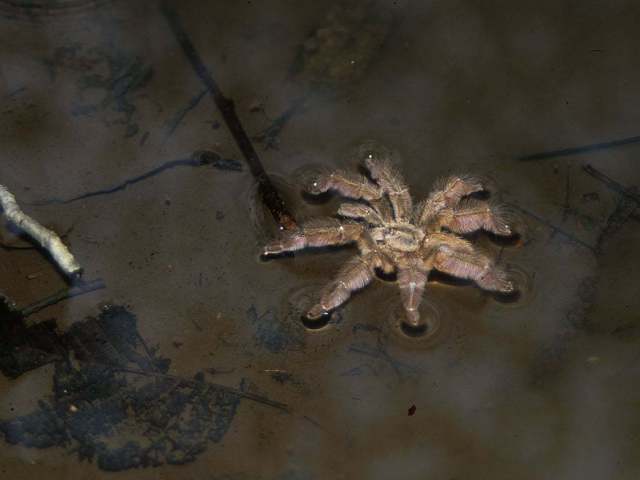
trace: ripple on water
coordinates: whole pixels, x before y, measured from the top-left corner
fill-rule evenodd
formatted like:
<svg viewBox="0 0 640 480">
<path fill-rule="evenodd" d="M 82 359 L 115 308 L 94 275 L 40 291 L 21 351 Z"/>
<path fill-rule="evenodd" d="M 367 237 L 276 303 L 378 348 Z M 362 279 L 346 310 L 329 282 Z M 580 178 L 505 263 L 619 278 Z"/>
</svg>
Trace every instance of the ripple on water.
<svg viewBox="0 0 640 480">
<path fill-rule="evenodd" d="M 423 327 L 417 328 L 412 327 L 407 323 L 404 309 L 400 302 L 393 302 L 381 326 L 384 332 L 394 337 L 394 341 L 412 348 L 425 349 L 434 348 L 446 342 L 451 330 L 451 320 L 449 311 L 441 300 L 434 298 L 424 298 L 419 308 L 420 317 L 425 323 Z"/>
<path fill-rule="evenodd" d="M 298 331 L 305 339 L 305 355 L 315 352 L 319 353 L 336 347 L 337 342 L 344 337 L 343 310 L 339 308 L 318 321 L 310 321 L 306 316 L 307 311 L 317 302 L 322 288 L 321 284 L 308 283 L 292 289 L 285 293 L 281 303 L 282 321 L 288 329 Z"/>
<path fill-rule="evenodd" d="M 519 265 L 512 264 L 508 264 L 504 266 L 507 274 L 514 284 L 516 289 L 514 293 L 508 294 L 494 293 L 493 298 L 503 306 L 514 308 L 519 308 L 529 305 L 535 297 L 536 291 L 534 287 L 534 278 L 535 274 L 531 274 Z"/>
</svg>

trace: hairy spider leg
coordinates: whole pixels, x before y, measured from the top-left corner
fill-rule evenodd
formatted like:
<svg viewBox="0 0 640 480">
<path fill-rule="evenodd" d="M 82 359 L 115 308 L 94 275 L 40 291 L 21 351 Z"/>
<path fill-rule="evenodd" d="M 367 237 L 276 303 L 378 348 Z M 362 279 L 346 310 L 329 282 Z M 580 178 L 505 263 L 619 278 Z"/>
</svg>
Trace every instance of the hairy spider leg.
<svg viewBox="0 0 640 480">
<path fill-rule="evenodd" d="M 473 253 L 443 245 L 437 249 L 433 263 L 433 268 L 458 278 L 473 280 L 481 288 L 485 290 L 494 291 L 505 293 L 512 293 L 515 289 L 513 283 L 509 279 L 507 273 L 503 270 L 495 265 L 489 257 L 481 253 L 475 252 Z"/>
<path fill-rule="evenodd" d="M 442 178 L 435 182 L 432 193 L 424 200 L 417 205 L 414 214 L 414 223 L 419 226 L 425 226 L 432 222 L 437 216 L 440 211 L 448 207 L 451 208 L 456 206 L 464 197 L 474 193 L 486 190 L 485 186 L 479 178 L 469 175 L 455 175 Z"/>
<path fill-rule="evenodd" d="M 347 198 L 358 200 L 360 199 L 368 201 L 376 200 L 382 197 L 383 193 L 379 187 L 373 183 L 363 175 L 339 170 L 329 172 L 323 172 L 315 176 L 307 182 L 306 189 L 311 194 L 318 195 L 332 190 Z"/>
<path fill-rule="evenodd" d="M 425 323 L 420 318 L 419 309 L 423 296 L 427 279 L 427 273 L 416 267 L 405 268 L 400 269 L 398 273 L 398 284 L 404 309 L 405 309 L 408 324 L 413 327 L 420 327 Z"/>
<path fill-rule="evenodd" d="M 351 295 L 355 291 L 363 288 L 371 282 L 374 276 L 374 270 L 377 260 L 375 251 L 366 255 L 354 257 L 345 265 L 341 268 L 336 277 L 324 290 L 321 295 L 319 303 L 313 306 L 307 313 L 307 317 L 312 320 L 319 318 L 343 304 Z"/>
<path fill-rule="evenodd" d="M 376 226 L 382 226 L 385 222 L 381 214 L 371 206 L 361 203 L 344 203 L 339 206 L 338 215 L 348 218 L 363 220 L 367 222 L 368 224 Z"/>
<path fill-rule="evenodd" d="M 364 231 L 364 226 L 358 223 L 341 221 L 331 218 L 324 219 L 313 219 L 301 225 L 298 230 L 291 232 L 284 233 L 281 237 L 269 243 L 264 247 L 263 255 L 274 255 L 303 249 L 309 247 L 319 247 L 343 245 L 357 241 Z"/>
<path fill-rule="evenodd" d="M 406 222 L 410 220 L 412 213 L 413 205 L 411 196 L 408 188 L 402 176 L 390 159 L 377 157 L 372 153 L 368 153 L 364 159 L 364 163 L 369 171 L 371 176 L 378 184 L 387 196 L 392 207 L 395 221 L 400 222 Z"/>
<path fill-rule="evenodd" d="M 454 208 L 448 208 L 440 212 L 439 217 L 439 221 L 441 225 L 456 233 L 464 234 L 474 232 L 482 229 L 498 235 L 508 236 L 514 234 L 512 226 L 513 216 L 503 205 L 472 199 L 465 199 Z"/>
</svg>

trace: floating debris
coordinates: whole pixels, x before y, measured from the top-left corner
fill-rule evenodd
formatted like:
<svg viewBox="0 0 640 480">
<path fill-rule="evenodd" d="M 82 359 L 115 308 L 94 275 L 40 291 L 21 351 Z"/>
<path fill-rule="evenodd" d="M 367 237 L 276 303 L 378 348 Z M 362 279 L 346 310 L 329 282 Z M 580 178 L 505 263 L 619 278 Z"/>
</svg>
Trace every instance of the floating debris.
<svg viewBox="0 0 640 480">
<path fill-rule="evenodd" d="M 10 222 L 23 231 L 38 243 L 44 249 L 48 252 L 61 270 L 69 277 L 76 277 L 82 274 L 82 268 L 78 262 L 56 233 L 44 227 L 34 219 L 24 213 L 19 207 L 13 194 L 4 186 L 0 184 L 0 205 L 6 217 Z"/>
</svg>

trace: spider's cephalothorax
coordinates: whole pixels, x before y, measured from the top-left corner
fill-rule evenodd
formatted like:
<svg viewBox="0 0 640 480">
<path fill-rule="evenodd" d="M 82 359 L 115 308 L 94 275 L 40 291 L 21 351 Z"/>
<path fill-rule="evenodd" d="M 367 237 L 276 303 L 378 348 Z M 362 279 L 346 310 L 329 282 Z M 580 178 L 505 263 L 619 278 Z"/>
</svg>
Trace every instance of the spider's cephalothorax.
<svg viewBox="0 0 640 480">
<path fill-rule="evenodd" d="M 339 218 L 325 218 L 313 219 L 265 246 L 264 255 L 269 256 L 305 248 L 356 243 L 360 252 L 346 264 L 322 293 L 319 302 L 308 311 L 307 318 L 316 320 L 339 306 L 348 299 L 352 292 L 362 288 L 373 280 L 377 268 L 388 274 L 396 273 L 403 305 L 407 315 L 406 324 L 418 329 L 424 324 L 418 313 L 429 271 L 434 269 L 458 278 L 471 279 L 482 289 L 505 293 L 514 292 L 514 286 L 502 269 L 461 235 L 483 230 L 504 236 L 514 235 L 504 208 L 494 203 L 470 197 L 473 193 L 485 191 L 485 186 L 479 179 L 466 175 L 451 176 L 438 181 L 430 195 L 422 202 L 414 206 L 407 186 L 385 151 L 366 149 L 360 150 L 360 157 L 370 177 L 340 170 L 314 175 L 306 189 L 312 194 L 320 194 L 331 190 L 353 201 L 341 204 L 338 210 Z"/>
</svg>

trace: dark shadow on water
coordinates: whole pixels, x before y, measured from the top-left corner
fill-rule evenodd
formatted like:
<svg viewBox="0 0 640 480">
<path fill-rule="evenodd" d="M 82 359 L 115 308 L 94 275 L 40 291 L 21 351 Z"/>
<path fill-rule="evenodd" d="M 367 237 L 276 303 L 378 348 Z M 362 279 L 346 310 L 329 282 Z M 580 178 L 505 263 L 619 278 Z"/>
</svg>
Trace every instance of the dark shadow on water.
<svg viewBox="0 0 640 480">
<path fill-rule="evenodd" d="M 391 283 L 397 281 L 397 272 L 385 273 L 382 269 L 376 268 L 375 271 L 376 278 L 377 278 L 385 282 L 389 282 Z"/>
<path fill-rule="evenodd" d="M 427 333 L 429 329 L 426 323 L 419 325 L 413 326 L 415 325 L 410 325 L 404 322 L 403 321 L 400 325 L 401 331 L 406 335 L 410 337 L 422 337 Z"/>
<path fill-rule="evenodd" d="M 309 330 L 318 330 L 323 328 L 327 326 L 331 320 L 332 314 L 328 313 L 323 315 L 317 319 L 311 319 L 304 315 L 300 316 L 301 321 L 305 328 Z"/>
<path fill-rule="evenodd" d="M 491 292 L 492 298 L 499 303 L 511 305 L 516 304 L 522 300 L 522 293 L 519 289 L 511 293 Z"/>
</svg>

